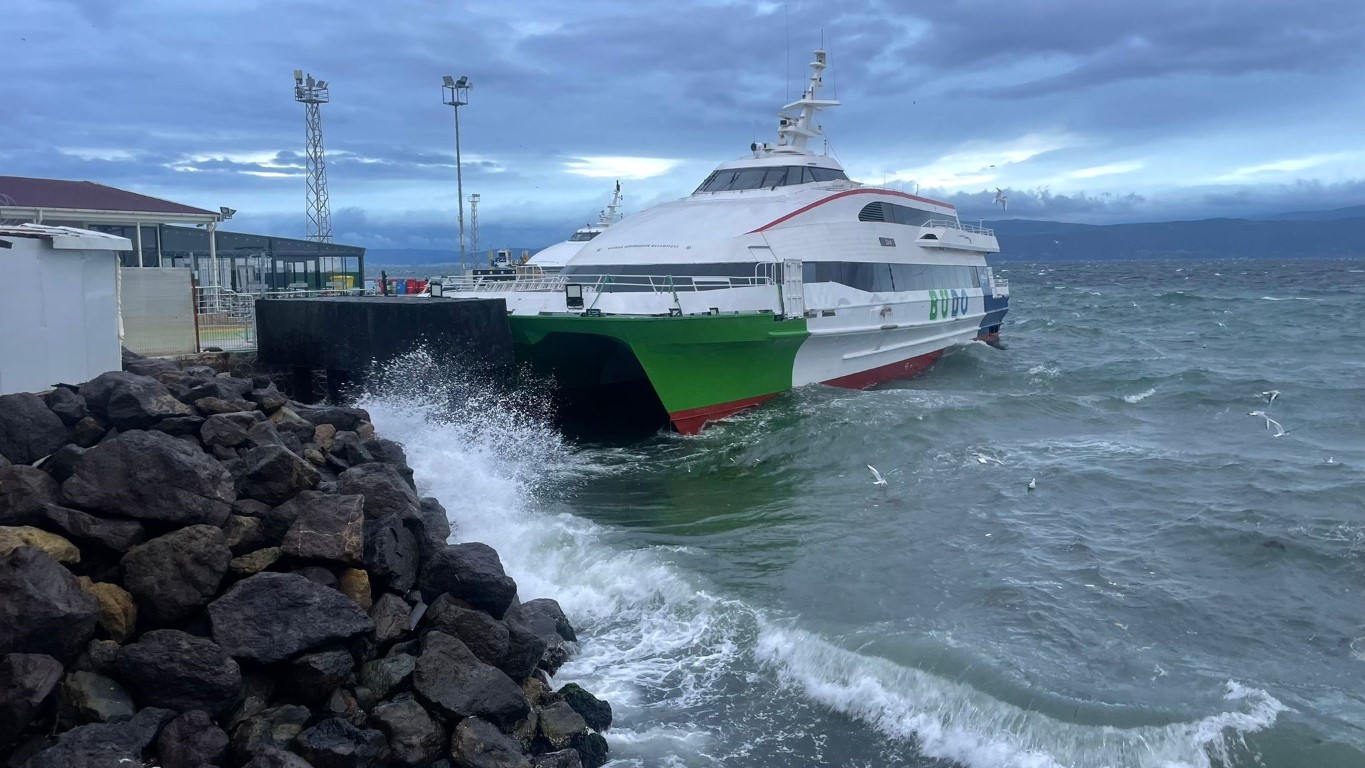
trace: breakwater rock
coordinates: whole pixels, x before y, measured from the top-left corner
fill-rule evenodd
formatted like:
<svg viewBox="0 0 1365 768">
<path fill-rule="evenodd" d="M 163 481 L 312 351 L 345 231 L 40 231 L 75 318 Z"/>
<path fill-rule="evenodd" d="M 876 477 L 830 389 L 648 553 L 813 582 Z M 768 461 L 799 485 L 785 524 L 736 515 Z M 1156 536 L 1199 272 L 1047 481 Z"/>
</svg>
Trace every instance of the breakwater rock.
<svg viewBox="0 0 1365 768">
<path fill-rule="evenodd" d="M 401 446 L 377 435 L 364 409 L 294 403 L 264 377 L 249 378 L 136 358 L 78 387 L 0 397 L 0 767 L 157 765 L 166 768 L 360 768 L 373 767 L 490 768 L 597 767 L 606 761 L 610 706 L 572 683 L 556 691 L 551 678 L 576 646 L 575 631 L 555 600 L 522 600 L 493 548 L 477 542 L 450 544 L 450 520 L 438 500 L 419 496 Z"/>
</svg>

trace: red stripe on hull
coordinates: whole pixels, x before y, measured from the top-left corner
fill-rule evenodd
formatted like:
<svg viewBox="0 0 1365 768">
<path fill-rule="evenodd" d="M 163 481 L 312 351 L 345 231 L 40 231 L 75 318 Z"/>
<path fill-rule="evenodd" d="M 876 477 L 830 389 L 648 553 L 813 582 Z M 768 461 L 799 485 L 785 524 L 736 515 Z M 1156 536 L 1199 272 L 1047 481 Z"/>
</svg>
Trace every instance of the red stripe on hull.
<svg viewBox="0 0 1365 768">
<path fill-rule="evenodd" d="M 934 364 L 942 356 L 942 349 L 906 360 L 835 378 L 821 383 L 833 386 L 854 389 L 863 389 L 889 381 L 914 377 L 922 373 Z"/>
<path fill-rule="evenodd" d="M 697 435 L 707 423 L 719 420 L 760 404 L 776 395 L 773 393 L 729 402 L 673 412 L 669 414 L 670 420 L 677 431 L 685 435 Z"/>
<path fill-rule="evenodd" d="M 752 234 L 764 231 L 812 209 L 838 199 L 852 195 L 867 194 L 882 194 L 910 199 L 955 210 L 955 205 L 897 191 L 877 188 L 864 188 L 844 191 L 831 195 L 778 218 L 747 233 Z"/>
</svg>

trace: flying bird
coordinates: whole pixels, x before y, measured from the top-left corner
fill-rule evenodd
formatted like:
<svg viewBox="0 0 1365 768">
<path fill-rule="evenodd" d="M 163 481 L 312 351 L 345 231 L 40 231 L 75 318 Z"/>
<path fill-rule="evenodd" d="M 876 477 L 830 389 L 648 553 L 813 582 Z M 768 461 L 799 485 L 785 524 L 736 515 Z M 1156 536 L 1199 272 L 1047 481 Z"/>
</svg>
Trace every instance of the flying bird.
<svg viewBox="0 0 1365 768">
<path fill-rule="evenodd" d="M 1007 210 L 1008 202 L 1008 198 L 1003 192 L 1001 188 L 996 188 L 996 194 L 992 204 L 998 204 L 1002 206 L 1002 211 Z"/>
<path fill-rule="evenodd" d="M 874 478 L 873 483 L 876 486 L 884 487 L 888 484 L 886 480 L 876 468 L 869 464 L 867 466 Z"/>
<path fill-rule="evenodd" d="M 1261 393 L 1262 397 L 1266 398 L 1268 404 L 1273 404 L 1273 401 L 1279 396 L 1280 392 L 1277 390 L 1270 390 Z"/>
<path fill-rule="evenodd" d="M 1261 417 L 1265 420 L 1267 432 L 1273 425 L 1275 429 L 1274 437 L 1279 437 L 1288 434 L 1279 422 L 1271 418 L 1263 411 L 1258 410 L 1247 413 L 1250 416 L 1257 416 Z"/>
<path fill-rule="evenodd" d="M 990 463 L 999 464 L 1003 464 L 1002 460 L 980 453 L 974 455 L 978 463 L 985 465 Z"/>
</svg>

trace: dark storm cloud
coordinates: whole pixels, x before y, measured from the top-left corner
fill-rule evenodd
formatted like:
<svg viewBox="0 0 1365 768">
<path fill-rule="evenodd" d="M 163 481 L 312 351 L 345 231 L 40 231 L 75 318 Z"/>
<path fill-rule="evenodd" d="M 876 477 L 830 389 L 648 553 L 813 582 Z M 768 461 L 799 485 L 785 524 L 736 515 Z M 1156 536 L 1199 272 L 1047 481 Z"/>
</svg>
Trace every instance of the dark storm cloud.
<svg viewBox="0 0 1365 768">
<path fill-rule="evenodd" d="M 266 225 L 296 221 L 302 193 L 303 108 L 293 100 L 291 70 L 299 67 L 332 83 L 332 102 L 323 108 L 333 203 L 350 207 L 347 231 L 376 242 L 446 240 L 454 203 L 452 111 L 440 102 L 439 76 L 469 74 L 477 83 L 462 119 L 465 189 L 484 193 L 492 227 L 533 231 L 556 240 L 600 206 L 601 181 L 564 175 L 566 161 L 598 155 L 684 160 L 679 170 L 632 184 L 631 204 L 686 195 L 703 167 L 741 153 L 750 140 L 771 140 L 777 107 L 802 89 L 811 48 L 825 35 L 831 59 L 827 93 L 847 103 L 823 119 L 844 162 L 882 171 L 929 164 L 966 144 L 1003 146 L 1029 134 L 1073 134 L 1077 144 L 1029 160 L 1059 172 L 1148 156 L 1160 140 L 1181 141 L 1235 126 L 1245 138 L 1274 132 L 1332 143 L 1330 112 L 1364 92 L 1356 77 L 1365 2 L 1316 0 L 1292 7 L 1256 0 L 1120 3 L 1073 0 L 948 0 L 930 5 L 882 0 L 857 4 L 718 2 L 680 6 L 658 2 L 524 0 L 514 6 L 415 0 L 397 3 L 263 2 L 185 4 L 130 0 L 9 0 L 0 33 L 6 64 L 0 83 L 0 173 L 91 179 L 209 207 L 226 202 Z M 1356 188 L 1343 184 L 1200 188 L 1194 173 L 1164 179 L 1169 194 L 1134 193 L 1118 175 L 1085 191 L 1056 192 L 1012 179 L 1011 215 L 1064 218 L 1148 217 L 1182 206 L 1176 214 L 1260 209 L 1278 194 L 1281 210 L 1305 207 L 1295 197 L 1345 206 Z M 967 211 L 996 216 L 980 190 L 950 194 Z M 1194 158 L 1233 148 L 1178 148 Z M 1296 131 L 1305 114 L 1315 116 L 1313 131 Z M 1256 157 L 1247 166 L 1283 158 Z"/>
</svg>

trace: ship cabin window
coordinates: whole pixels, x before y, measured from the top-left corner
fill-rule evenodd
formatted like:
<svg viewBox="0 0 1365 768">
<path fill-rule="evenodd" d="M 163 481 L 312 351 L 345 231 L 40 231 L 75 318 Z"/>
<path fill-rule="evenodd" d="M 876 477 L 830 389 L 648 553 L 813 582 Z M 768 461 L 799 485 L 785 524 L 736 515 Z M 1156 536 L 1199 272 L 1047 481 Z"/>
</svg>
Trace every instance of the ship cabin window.
<svg viewBox="0 0 1365 768">
<path fill-rule="evenodd" d="M 727 169 L 714 172 L 697 188 L 696 192 L 713 192 L 771 188 L 816 182 L 822 182 L 849 179 L 843 170 L 805 166 L 786 166 L 784 167 L 762 167 Z"/>
<path fill-rule="evenodd" d="M 892 264 L 857 262 L 804 262 L 803 267 L 803 280 L 807 283 L 831 282 L 870 292 L 900 292 L 952 288 L 971 288 L 980 285 L 977 268 L 969 266 L 910 264 Z"/>
<path fill-rule="evenodd" d="M 575 232 L 569 239 L 570 242 L 585 242 L 593 239 L 600 233 L 596 232 Z"/>
<path fill-rule="evenodd" d="M 866 204 L 860 211 L 858 217 L 859 221 L 868 222 L 886 222 L 912 226 L 924 226 L 929 222 L 936 219 L 941 221 L 949 218 L 948 216 L 914 208 L 882 201 Z"/>
</svg>

